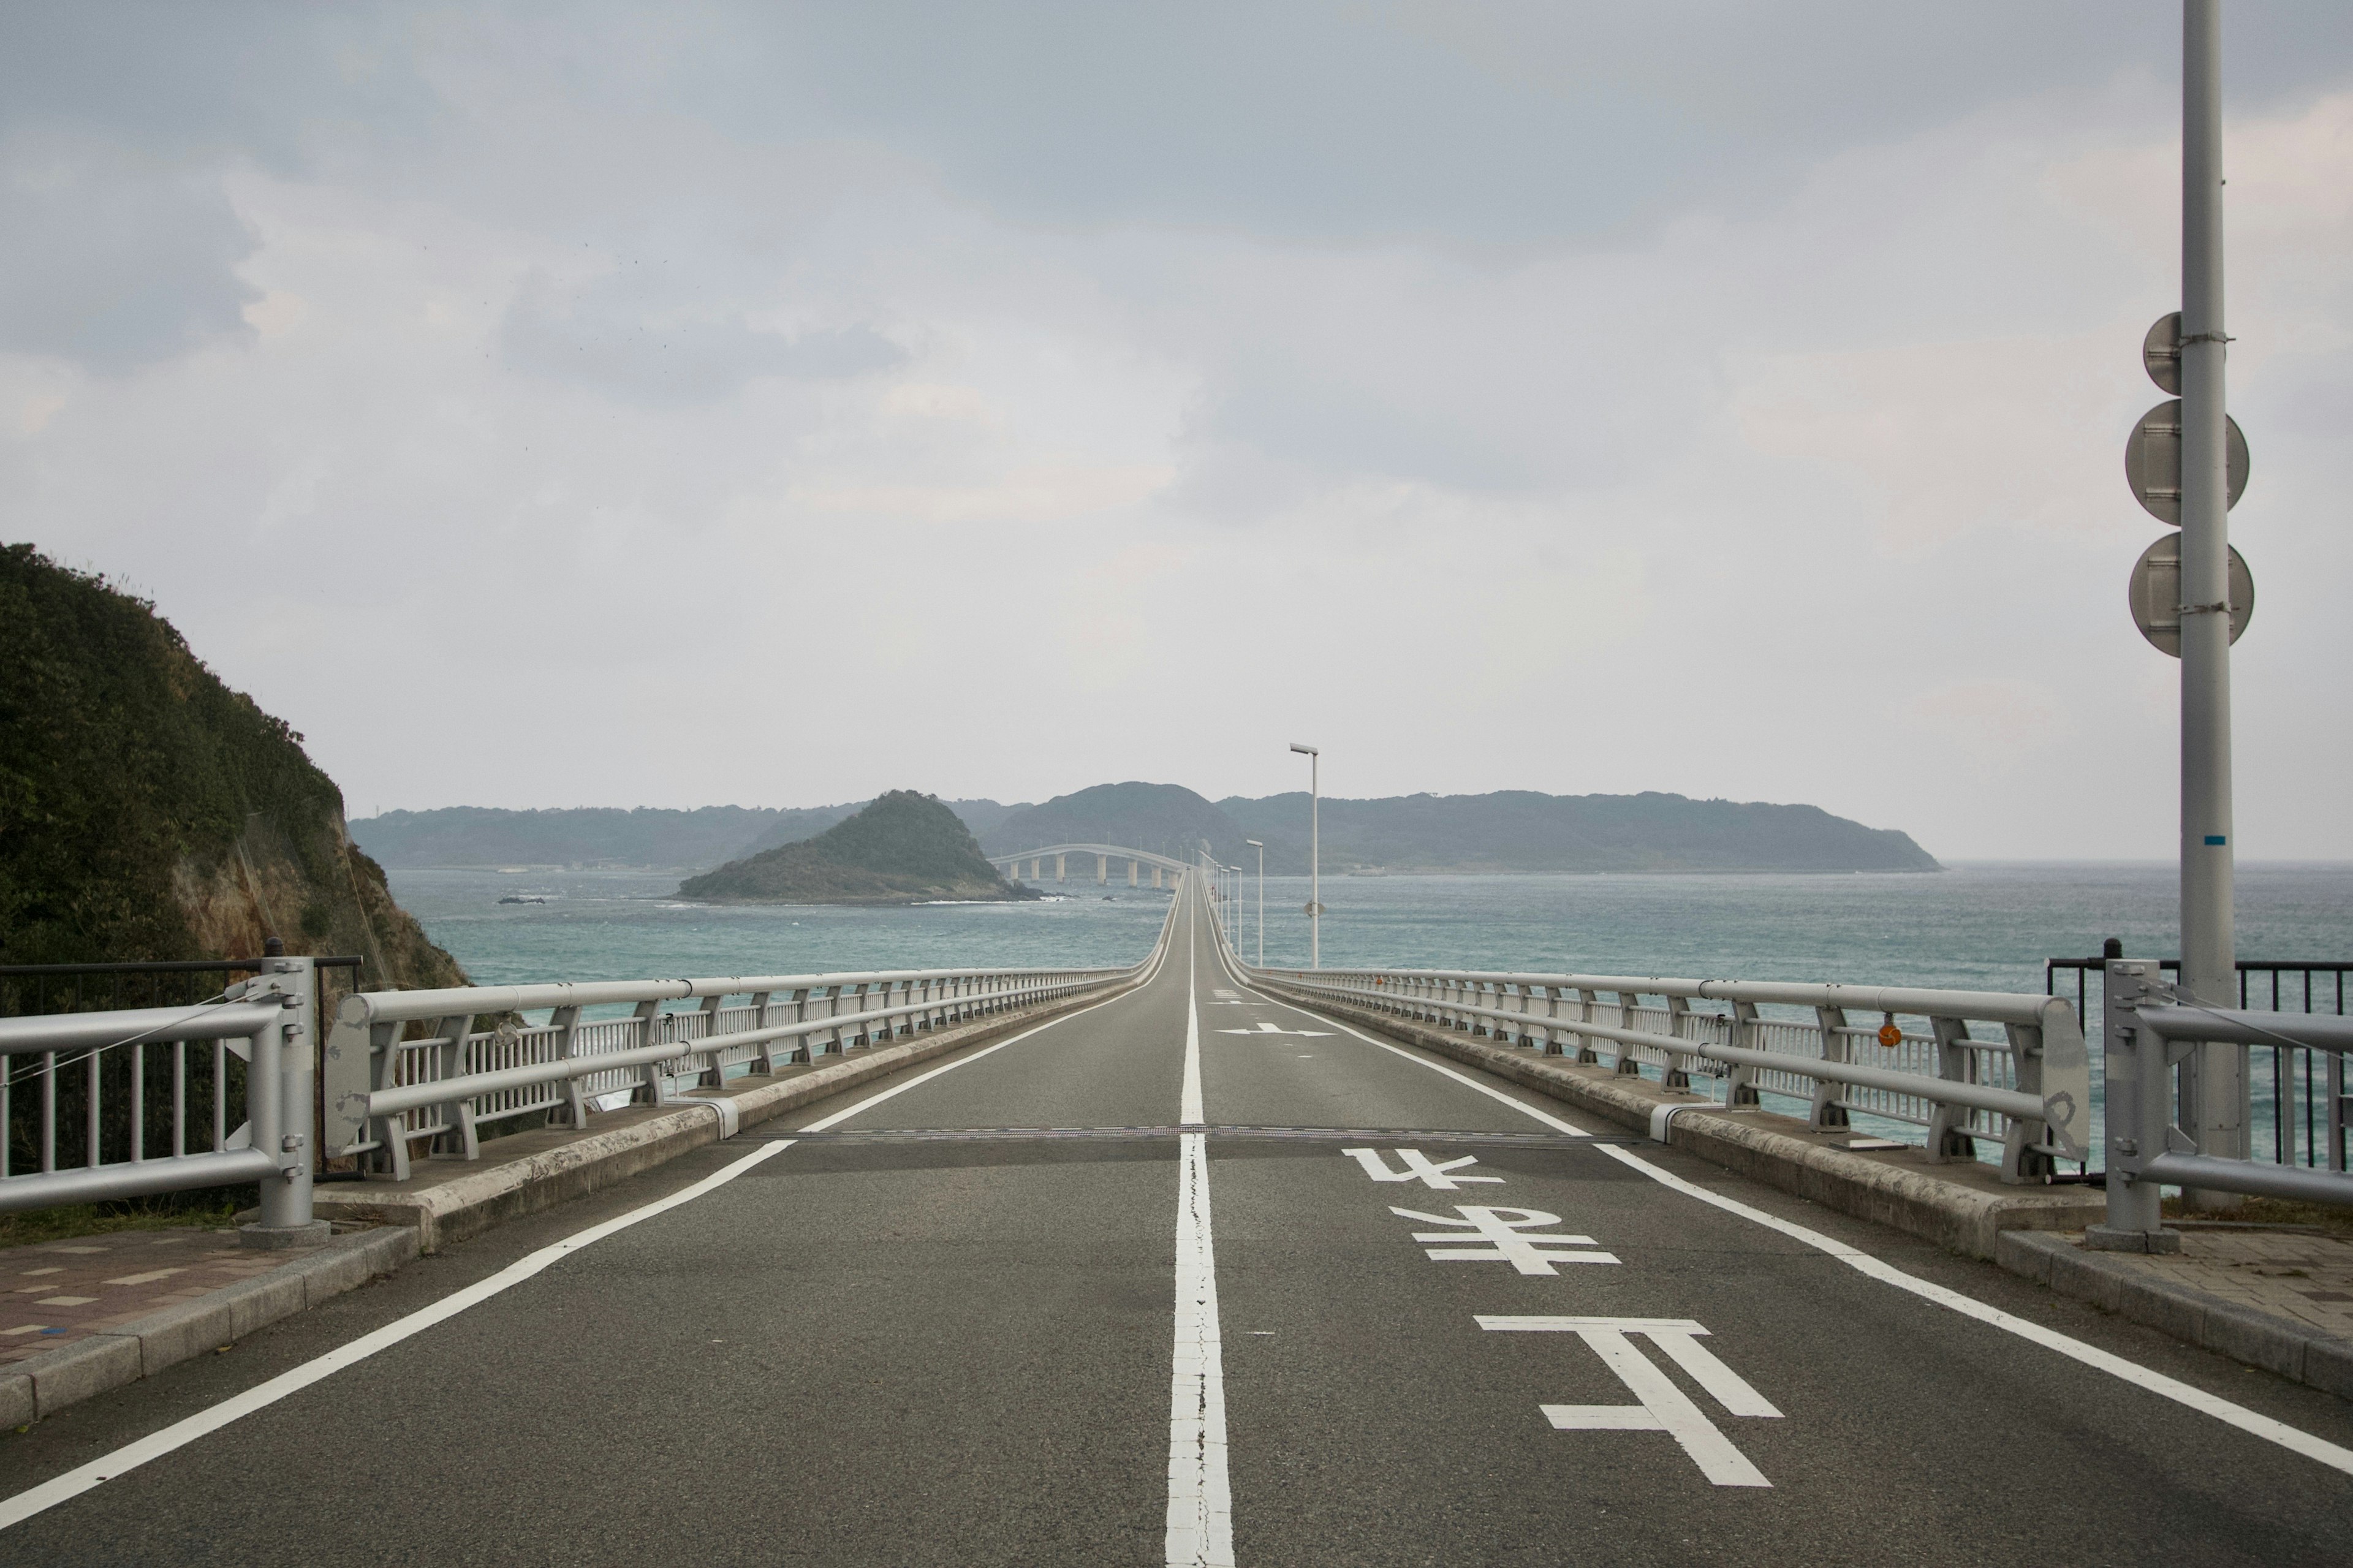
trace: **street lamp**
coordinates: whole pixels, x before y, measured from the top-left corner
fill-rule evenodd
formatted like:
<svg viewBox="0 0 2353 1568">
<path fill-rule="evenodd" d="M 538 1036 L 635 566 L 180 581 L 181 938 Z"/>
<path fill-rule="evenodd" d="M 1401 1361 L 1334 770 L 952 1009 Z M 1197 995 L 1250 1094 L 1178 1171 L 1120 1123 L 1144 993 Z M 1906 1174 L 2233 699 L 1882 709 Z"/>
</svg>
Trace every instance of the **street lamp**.
<svg viewBox="0 0 2353 1568">
<path fill-rule="evenodd" d="M 1245 839 L 1245 845 L 1258 848 L 1258 968 L 1264 969 L 1264 890 L 1263 887 L 1264 868 L 1264 844 L 1261 841 Z"/>
<path fill-rule="evenodd" d="M 1317 748 L 1294 742 L 1289 747 L 1292 752 L 1308 755 L 1311 759 L 1311 898 L 1306 909 L 1311 923 L 1311 969 L 1320 969 L 1320 918 L 1323 909 L 1320 903 L 1320 831 L 1318 819 L 1320 812 L 1320 752 Z"/>
</svg>

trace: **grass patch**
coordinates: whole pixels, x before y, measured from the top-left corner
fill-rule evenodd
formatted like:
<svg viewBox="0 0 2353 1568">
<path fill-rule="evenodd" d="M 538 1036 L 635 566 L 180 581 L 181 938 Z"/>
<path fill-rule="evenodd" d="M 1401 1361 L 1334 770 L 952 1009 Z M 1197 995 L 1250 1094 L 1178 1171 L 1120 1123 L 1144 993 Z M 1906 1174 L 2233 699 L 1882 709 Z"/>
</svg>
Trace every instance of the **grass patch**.
<svg viewBox="0 0 2353 1568">
<path fill-rule="evenodd" d="M 0 1249 L 117 1232 L 182 1227 L 227 1228 L 238 1206 L 237 1199 L 216 1190 L 200 1194 L 180 1194 L 0 1214 Z M 249 1204 L 252 1188 L 244 1189 Z"/>
</svg>

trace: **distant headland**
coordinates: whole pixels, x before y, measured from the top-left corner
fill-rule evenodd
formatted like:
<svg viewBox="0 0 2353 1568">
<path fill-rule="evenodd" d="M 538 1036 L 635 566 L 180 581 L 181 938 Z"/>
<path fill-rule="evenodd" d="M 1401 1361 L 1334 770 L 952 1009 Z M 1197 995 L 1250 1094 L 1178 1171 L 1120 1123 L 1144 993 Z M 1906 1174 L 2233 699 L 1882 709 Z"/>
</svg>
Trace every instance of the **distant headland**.
<svg viewBox="0 0 2353 1568">
<path fill-rule="evenodd" d="M 1415 795 L 1370 799 L 1324 798 L 1321 805 L 1322 865 L 1328 875 L 1378 867 L 1392 874 L 1933 872 L 1942 866 L 1902 830 L 1871 827 L 1811 805 L 1694 799 L 1673 794 L 1558 795 L 1524 790 L 1469 795 Z M 694 810 L 586 808 L 525 811 L 462 807 L 387 813 L 352 823 L 353 838 L 387 867 L 629 866 L 699 871 L 817 837 L 857 814 L 863 803 L 803 808 L 704 807 Z M 1245 839 L 1264 841 L 1269 872 L 1299 875 L 1306 871 L 1308 802 L 1304 793 L 1212 801 L 1181 785 L 1131 782 L 1094 785 L 1038 804 L 1005 805 L 989 799 L 934 802 L 961 820 L 986 854 L 1003 856 L 1060 843 L 1108 843 L 1191 859 L 1204 842 L 1227 864 L 1258 864 Z"/>
</svg>

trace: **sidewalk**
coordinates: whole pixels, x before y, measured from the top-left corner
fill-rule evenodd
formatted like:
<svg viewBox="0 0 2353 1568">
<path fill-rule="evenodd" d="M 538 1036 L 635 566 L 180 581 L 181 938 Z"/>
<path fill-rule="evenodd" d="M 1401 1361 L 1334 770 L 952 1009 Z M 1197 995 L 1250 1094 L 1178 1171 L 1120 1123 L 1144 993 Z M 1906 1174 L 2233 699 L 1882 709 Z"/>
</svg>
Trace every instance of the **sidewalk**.
<svg viewBox="0 0 2353 1568">
<path fill-rule="evenodd" d="M 2080 1233 L 2004 1233 L 1997 1259 L 2006 1269 L 2044 1281 L 2054 1289 L 2240 1361 L 2348 1398 L 2353 1398 L 2353 1238 L 2290 1229 L 2211 1227 L 2191 1224 L 2182 1226 L 2182 1252 L 2174 1256 L 2083 1250 Z"/>
<path fill-rule="evenodd" d="M 0 1427 L 19 1427 L 79 1402 L 217 1348 L 394 1269 L 417 1255 L 417 1233 L 406 1227 L 386 1226 L 338 1235 L 320 1246 L 289 1251 L 242 1248 L 233 1232 L 202 1229 L 127 1232 L 27 1246 L 0 1253 Z"/>
<path fill-rule="evenodd" d="M 286 1258 L 240 1246 L 235 1229 L 187 1228 L 123 1232 L 26 1246 L 0 1252 L 0 1368 L 281 1266 Z"/>
</svg>

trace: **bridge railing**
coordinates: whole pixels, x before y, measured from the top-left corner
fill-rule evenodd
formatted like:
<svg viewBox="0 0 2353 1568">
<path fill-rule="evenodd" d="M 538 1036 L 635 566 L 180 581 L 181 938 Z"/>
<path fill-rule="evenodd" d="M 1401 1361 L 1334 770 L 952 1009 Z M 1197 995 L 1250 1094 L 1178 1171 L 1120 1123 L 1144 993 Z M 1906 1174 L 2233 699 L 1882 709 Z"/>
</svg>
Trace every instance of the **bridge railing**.
<svg viewBox="0 0 2353 1568">
<path fill-rule="evenodd" d="M 575 1126 L 585 1125 L 591 1103 L 620 1095 L 657 1104 L 747 1072 L 774 1073 L 786 1065 L 1117 984 L 1135 968 L 999 969 L 994 968 L 557 984 L 359 994 L 343 1001 L 325 1052 L 327 1157 L 364 1156 L 395 1179 L 407 1179 L 412 1143 L 430 1138 L 466 1160 L 480 1158 L 480 1129 L 503 1120 L 544 1112 Z M 586 1019 L 587 1009 L 631 1006 L 628 1016 Z M 520 1015 L 543 1010 L 547 1021 L 526 1023 Z M 685 999 L 701 1003 L 690 1010 L 667 1005 Z M 422 1035 L 401 1037 L 420 1023 Z"/>
<path fill-rule="evenodd" d="M 310 1226 L 311 1067 L 309 1033 L 314 982 L 311 959 L 272 957 L 259 962 L 264 972 L 192 1005 L 0 1018 L 0 1211 L 17 1211 L 254 1182 L 261 1188 L 260 1241 Z M 242 1101 L 233 1126 L 231 1106 Z"/>
<path fill-rule="evenodd" d="M 1650 1066 L 1667 1088 L 1690 1088 L 1694 1077 L 1722 1078 L 1726 1105 L 1756 1105 L 1766 1092 L 1808 1102 L 1810 1125 L 1824 1130 L 1849 1126 L 1855 1112 L 1924 1127 L 1931 1160 L 1974 1160 L 1978 1138 L 1999 1144 L 2005 1181 L 2040 1181 L 2058 1160 L 2089 1160 L 2089 1068 L 2086 1043 L 2072 1005 L 2058 997 L 1911 988 L 1530 973 L 1366 969 L 1255 969 L 1228 947 L 1228 956 L 1244 974 L 1287 990 L 1597 1064 L 1636 1077 Z"/>
<path fill-rule="evenodd" d="M 2353 1051 L 2353 1018 L 2331 1015 L 2212 1008 L 2184 1003 L 2154 962 L 2116 959 L 2104 962 L 2107 1225 L 2089 1237 L 2093 1245 L 2115 1249 L 2157 1251 L 2179 1248 L 2178 1235 L 2161 1228 L 2161 1188 L 2167 1184 L 2337 1205 L 2353 1205 L 2353 1174 L 2346 1172 L 2346 1057 Z M 2194 1048 L 2208 1044 L 2292 1048 L 2325 1058 L 2329 1116 L 2326 1131 L 2327 1170 L 2298 1166 L 2292 1146 L 2275 1162 L 2207 1153 L 2179 1123 L 2176 1069 Z"/>
</svg>

